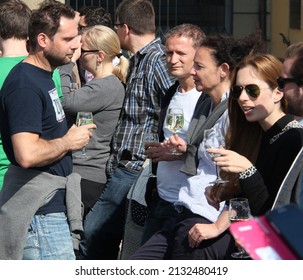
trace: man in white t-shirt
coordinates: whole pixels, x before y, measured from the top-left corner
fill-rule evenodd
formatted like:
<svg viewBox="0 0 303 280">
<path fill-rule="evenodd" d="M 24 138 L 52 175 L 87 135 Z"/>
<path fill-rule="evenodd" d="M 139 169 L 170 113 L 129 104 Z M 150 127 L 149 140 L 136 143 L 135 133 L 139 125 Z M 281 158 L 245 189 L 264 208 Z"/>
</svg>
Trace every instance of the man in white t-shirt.
<svg viewBox="0 0 303 280">
<path fill-rule="evenodd" d="M 166 140 L 174 133 L 169 130 L 165 124 L 166 114 L 170 108 L 183 108 L 184 122 L 182 129 L 178 132 L 178 136 L 186 141 L 186 134 L 194 112 L 195 107 L 198 101 L 205 98 L 205 94 L 196 90 L 193 77 L 189 72 L 192 70 L 194 57 L 196 50 L 204 39 L 206 34 L 197 26 L 190 24 L 181 24 L 169 30 L 165 36 L 166 58 L 171 75 L 177 78 L 176 83 L 170 88 L 166 94 L 160 117 L 159 125 L 160 137 L 161 142 Z M 179 171 L 183 163 L 182 155 L 176 155 L 168 151 L 164 151 L 159 160 L 157 168 L 157 188 L 159 199 L 151 206 L 151 210 L 148 216 L 143 234 L 143 243 L 158 230 L 161 229 L 167 213 L 163 215 L 155 208 L 159 208 L 162 201 L 174 204 L 178 199 L 179 191 L 181 187 L 181 183 L 187 175 Z M 161 154 L 161 148 L 158 143 L 154 143 L 158 148 Z"/>
</svg>

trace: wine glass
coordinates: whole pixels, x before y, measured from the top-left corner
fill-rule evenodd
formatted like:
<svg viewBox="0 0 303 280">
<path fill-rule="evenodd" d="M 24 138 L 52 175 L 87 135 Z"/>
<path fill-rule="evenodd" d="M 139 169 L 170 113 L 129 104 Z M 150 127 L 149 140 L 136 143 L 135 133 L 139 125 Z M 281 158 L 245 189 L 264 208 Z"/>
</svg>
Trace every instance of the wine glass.
<svg viewBox="0 0 303 280">
<path fill-rule="evenodd" d="M 166 123 L 166 128 L 175 134 L 176 134 L 181 130 L 184 125 L 184 118 L 183 109 L 181 108 L 169 108 L 167 113 L 165 121 Z M 183 153 L 179 153 L 175 150 L 177 149 L 172 149 L 171 152 L 171 154 L 176 155 L 180 155 Z"/>
<path fill-rule="evenodd" d="M 229 201 L 229 219 L 231 223 L 236 222 L 245 221 L 251 218 L 251 214 L 249 205 L 248 200 L 247 198 L 234 198 Z M 250 258 L 250 257 L 242 247 L 238 252 L 235 252 L 231 254 L 232 257 L 238 259 Z"/>
<path fill-rule="evenodd" d="M 225 146 L 225 142 L 224 137 L 219 129 L 212 128 L 210 129 L 205 129 L 204 132 L 204 136 L 203 140 L 205 149 L 212 148 L 220 148 L 220 146 L 224 147 Z M 209 183 L 212 184 L 223 184 L 228 182 L 228 181 L 221 178 L 220 175 L 220 170 L 218 166 L 216 164 L 216 172 L 217 178 L 213 181 Z M 220 156 L 220 154 L 209 153 L 213 157 Z"/>
<path fill-rule="evenodd" d="M 145 149 L 149 149 L 153 147 L 148 147 L 146 144 L 149 142 L 159 142 L 159 138 L 157 133 L 145 133 L 143 136 L 143 141 L 145 145 Z M 149 177 L 157 177 L 155 176 L 157 175 L 153 174 L 152 167 L 152 159 L 149 159 L 149 173 L 146 175 Z"/>
<path fill-rule="evenodd" d="M 88 124 L 92 124 L 93 122 L 93 116 L 92 112 L 78 112 L 77 114 L 76 125 L 79 126 Z M 77 158 L 81 158 L 86 159 L 90 157 L 86 154 L 86 147 L 83 147 L 81 153 L 77 155 L 74 156 Z"/>
</svg>

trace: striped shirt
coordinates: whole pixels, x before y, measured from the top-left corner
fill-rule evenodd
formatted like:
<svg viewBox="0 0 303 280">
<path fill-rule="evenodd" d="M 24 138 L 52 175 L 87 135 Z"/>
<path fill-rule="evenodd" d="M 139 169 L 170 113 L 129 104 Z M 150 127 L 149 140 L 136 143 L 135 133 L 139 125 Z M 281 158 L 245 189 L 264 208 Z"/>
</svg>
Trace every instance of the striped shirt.
<svg viewBox="0 0 303 280">
<path fill-rule="evenodd" d="M 141 49 L 130 59 L 130 70 L 127 83 L 124 103 L 116 130 L 112 140 L 112 149 L 110 157 L 107 164 L 107 174 L 111 175 L 119 163 L 134 170 L 140 170 L 145 159 L 143 137 L 144 133 L 157 132 L 159 116 L 162 99 L 168 88 L 173 84 L 174 79 L 169 76 L 168 69 L 166 63 L 165 48 L 161 43 L 160 39 L 157 38 Z"/>
</svg>

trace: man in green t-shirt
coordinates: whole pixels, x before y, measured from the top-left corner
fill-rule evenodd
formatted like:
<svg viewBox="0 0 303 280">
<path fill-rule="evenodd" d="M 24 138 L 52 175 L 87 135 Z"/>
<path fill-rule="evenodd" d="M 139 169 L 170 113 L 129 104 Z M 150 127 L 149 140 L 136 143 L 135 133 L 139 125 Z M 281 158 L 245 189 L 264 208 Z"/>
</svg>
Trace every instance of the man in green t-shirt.
<svg viewBox="0 0 303 280">
<path fill-rule="evenodd" d="M 26 42 L 28 35 L 28 25 L 31 14 L 30 8 L 23 2 L 19 0 L 12 0 L 4 3 L 0 3 L 0 43 L 2 54 L 2 58 L 0 55 L 0 90 L 8 74 L 14 66 L 23 60 L 28 54 L 26 46 Z M 10 163 L 3 149 L 1 137 L 0 138 L 0 190 L 2 189 L 4 174 L 5 174 Z M 58 70 L 53 71 L 53 80 L 56 86 L 59 97 L 61 100 L 62 95 L 60 75 Z"/>
</svg>

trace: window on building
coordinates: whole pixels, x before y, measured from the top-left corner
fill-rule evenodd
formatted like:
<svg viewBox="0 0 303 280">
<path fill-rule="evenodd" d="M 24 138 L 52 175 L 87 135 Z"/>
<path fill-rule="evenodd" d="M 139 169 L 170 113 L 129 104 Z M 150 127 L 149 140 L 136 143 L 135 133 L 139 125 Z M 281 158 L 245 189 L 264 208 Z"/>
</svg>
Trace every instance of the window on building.
<svg viewBox="0 0 303 280">
<path fill-rule="evenodd" d="M 232 12 L 230 9 L 226 14 L 226 2 L 230 2 L 233 0 L 186 0 L 188 1 L 180 0 L 151 0 L 154 6 L 156 16 L 157 34 L 161 36 L 169 29 L 174 26 L 183 23 L 192 23 L 201 27 L 206 34 L 217 33 L 232 33 L 230 25 L 226 26 L 227 22 L 231 20 Z M 108 10 L 112 15 L 114 21 L 115 19 L 115 7 L 123 0 L 66 0 L 67 4 L 71 5 L 74 9 L 79 10 L 86 6 L 101 6 Z"/>
<path fill-rule="evenodd" d="M 300 29 L 301 27 L 301 0 L 290 0 L 289 18 L 290 20 L 290 28 L 296 29 Z"/>
</svg>

